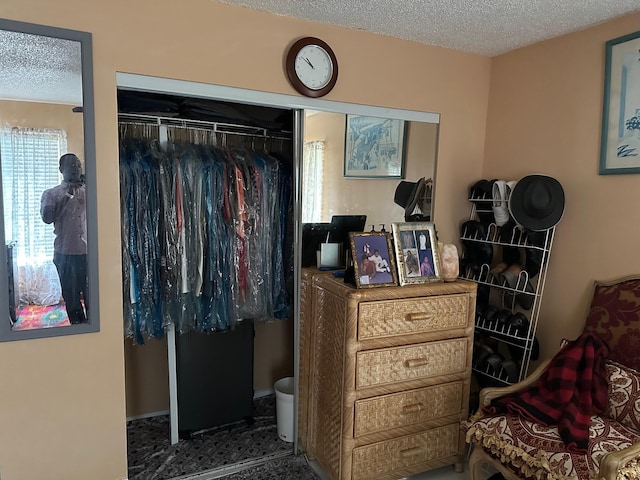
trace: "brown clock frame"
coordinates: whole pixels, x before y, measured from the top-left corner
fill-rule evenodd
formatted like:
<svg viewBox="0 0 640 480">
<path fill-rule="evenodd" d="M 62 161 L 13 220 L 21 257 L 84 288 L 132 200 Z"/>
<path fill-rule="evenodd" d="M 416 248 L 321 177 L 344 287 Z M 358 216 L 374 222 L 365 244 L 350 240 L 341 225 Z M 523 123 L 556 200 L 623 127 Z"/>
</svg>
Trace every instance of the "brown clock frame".
<svg viewBox="0 0 640 480">
<path fill-rule="evenodd" d="M 305 37 L 296 41 L 289 49 L 286 57 L 285 68 L 289 81 L 295 90 L 305 96 L 314 98 L 321 97 L 329 93 L 334 87 L 337 81 L 338 73 L 338 65 L 336 56 L 330 46 L 322 40 L 314 37 Z M 295 59 L 300 50 L 309 45 L 316 45 L 324 49 L 328 54 L 333 65 L 333 69 L 331 79 L 323 88 L 315 90 L 307 87 L 298 77 L 295 70 Z"/>
</svg>

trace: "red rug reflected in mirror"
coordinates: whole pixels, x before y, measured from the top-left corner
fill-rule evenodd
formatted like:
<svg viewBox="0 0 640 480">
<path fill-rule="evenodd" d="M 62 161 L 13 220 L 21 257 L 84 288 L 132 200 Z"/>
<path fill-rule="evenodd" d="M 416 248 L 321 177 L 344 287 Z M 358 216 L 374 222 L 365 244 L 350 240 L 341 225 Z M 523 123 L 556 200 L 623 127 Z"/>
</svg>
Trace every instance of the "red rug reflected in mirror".
<svg viewBox="0 0 640 480">
<path fill-rule="evenodd" d="M 11 330 L 24 330 L 65 326 L 70 325 L 64 303 L 59 305 L 47 306 L 29 305 L 19 308 L 17 319 Z"/>
</svg>

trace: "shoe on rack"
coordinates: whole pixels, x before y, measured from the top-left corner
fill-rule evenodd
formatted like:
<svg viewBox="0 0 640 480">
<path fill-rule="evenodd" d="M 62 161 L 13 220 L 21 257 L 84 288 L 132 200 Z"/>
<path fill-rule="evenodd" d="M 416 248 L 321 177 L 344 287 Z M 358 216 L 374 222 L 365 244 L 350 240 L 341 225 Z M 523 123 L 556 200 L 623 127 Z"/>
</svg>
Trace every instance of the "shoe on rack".
<svg viewBox="0 0 640 480">
<path fill-rule="evenodd" d="M 521 307 L 527 310 L 531 309 L 533 304 L 534 296 L 528 294 L 533 294 L 535 292 L 530 282 L 528 273 L 518 264 L 512 265 L 502 273 L 502 277 L 505 281 L 506 285 L 512 289 L 527 293 L 516 294 L 516 300 Z M 511 299 L 512 292 L 506 297 Z"/>
<path fill-rule="evenodd" d="M 505 180 L 497 180 L 493 183 L 492 190 L 492 208 L 496 225 L 501 226 L 507 223 L 510 219 L 510 214 L 508 208 L 506 185 Z"/>
<path fill-rule="evenodd" d="M 521 263 L 521 254 L 519 248 L 511 245 L 520 245 L 523 240 L 523 232 L 521 231 L 513 220 L 510 220 L 500 228 L 498 240 L 503 244 L 502 249 L 502 259 L 504 263 L 509 264 Z"/>
<path fill-rule="evenodd" d="M 501 262 L 497 264 L 496 264 L 489 272 L 491 276 L 491 281 L 495 281 L 495 283 L 502 284 L 503 281 L 502 274 L 509 266 L 507 263 Z"/>
<path fill-rule="evenodd" d="M 492 193 L 493 184 L 494 180 L 489 181 L 485 179 L 481 179 L 475 183 L 470 187 L 470 201 L 476 205 L 476 213 L 479 221 L 485 225 L 488 225 L 494 221 L 493 214 L 491 207 Z"/>
<path fill-rule="evenodd" d="M 527 244 L 533 247 L 540 247 L 538 248 L 525 248 L 525 267 L 531 278 L 538 274 L 540 272 L 544 253 L 541 249 L 545 247 L 547 235 L 547 231 L 534 232 L 534 231 L 527 230 Z"/>
<path fill-rule="evenodd" d="M 483 242 L 487 239 L 487 231 L 485 225 L 478 221 L 472 220 L 464 222 L 461 226 L 461 235 L 463 247 L 463 256 L 464 262 L 461 262 L 461 272 L 466 272 L 467 278 L 476 278 L 475 275 L 473 277 L 467 276 L 470 269 L 475 274 L 479 274 L 483 264 L 490 265 L 493 255 L 493 248 L 491 244 Z"/>
<path fill-rule="evenodd" d="M 509 359 L 502 362 L 502 371 L 501 373 L 507 377 L 507 381 L 511 383 L 516 383 L 518 380 L 519 365 L 513 360 Z"/>
<path fill-rule="evenodd" d="M 529 328 L 529 321 L 525 315 L 521 312 L 516 312 L 510 316 L 507 320 L 507 324 L 511 327 L 513 335 L 522 338 L 526 338 Z"/>
</svg>

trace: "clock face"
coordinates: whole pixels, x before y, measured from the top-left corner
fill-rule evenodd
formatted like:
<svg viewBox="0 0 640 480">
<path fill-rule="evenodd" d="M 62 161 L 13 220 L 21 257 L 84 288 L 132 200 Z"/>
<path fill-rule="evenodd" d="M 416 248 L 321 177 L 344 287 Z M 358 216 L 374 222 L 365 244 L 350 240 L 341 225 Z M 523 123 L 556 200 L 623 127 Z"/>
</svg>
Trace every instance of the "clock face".
<svg viewBox="0 0 640 480">
<path fill-rule="evenodd" d="M 326 50 L 317 45 L 307 45 L 300 50 L 295 59 L 295 72 L 301 82 L 310 89 L 315 90 L 320 90 L 326 86 L 332 78 L 333 70 L 333 65 L 330 57 Z"/>
<path fill-rule="evenodd" d="M 287 75 L 292 86 L 301 94 L 311 97 L 320 97 L 330 92 L 336 84 L 338 73 L 338 66 L 336 58 L 330 46 L 320 39 L 313 37 L 305 37 L 295 42 L 290 48 L 286 58 L 285 67 Z"/>
</svg>

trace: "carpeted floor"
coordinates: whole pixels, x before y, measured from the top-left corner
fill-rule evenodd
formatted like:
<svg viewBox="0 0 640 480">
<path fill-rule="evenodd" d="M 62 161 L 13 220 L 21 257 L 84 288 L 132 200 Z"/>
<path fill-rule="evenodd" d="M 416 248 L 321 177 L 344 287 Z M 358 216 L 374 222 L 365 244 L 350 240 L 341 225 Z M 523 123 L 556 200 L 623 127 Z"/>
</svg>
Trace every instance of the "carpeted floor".
<svg viewBox="0 0 640 480">
<path fill-rule="evenodd" d="M 196 434 L 187 440 L 182 440 L 176 445 L 170 445 L 170 428 L 168 415 L 130 421 L 127 426 L 128 440 L 128 480 L 166 480 L 198 473 L 269 456 L 285 455 L 293 451 L 292 444 L 280 440 L 277 434 L 277 427 L 275 413 L 275 397 L 271 395 L 254 400 L 254 425 L 249 425 L 244 420 Z M 313 480 L 318 478 L 307 464 L 303 456 L 290 455 L 283 458 L 277 458 L 238 473 L 234 473 L 224 478 L 231 480 L 255 480 L 280 479 Z M 213 476 L 206 478 L 221 478 Z"/>
<path fill-rule="evenodd" d="M 292 455 L 281 459 L 273 460 L 262 465 L 258 466 L 230 475 L 224 477 L 224 480 L 319 480 L 319 478 L 308 465 L 305 457 L 301 455 L 297 456 Z"/>
</svg>

